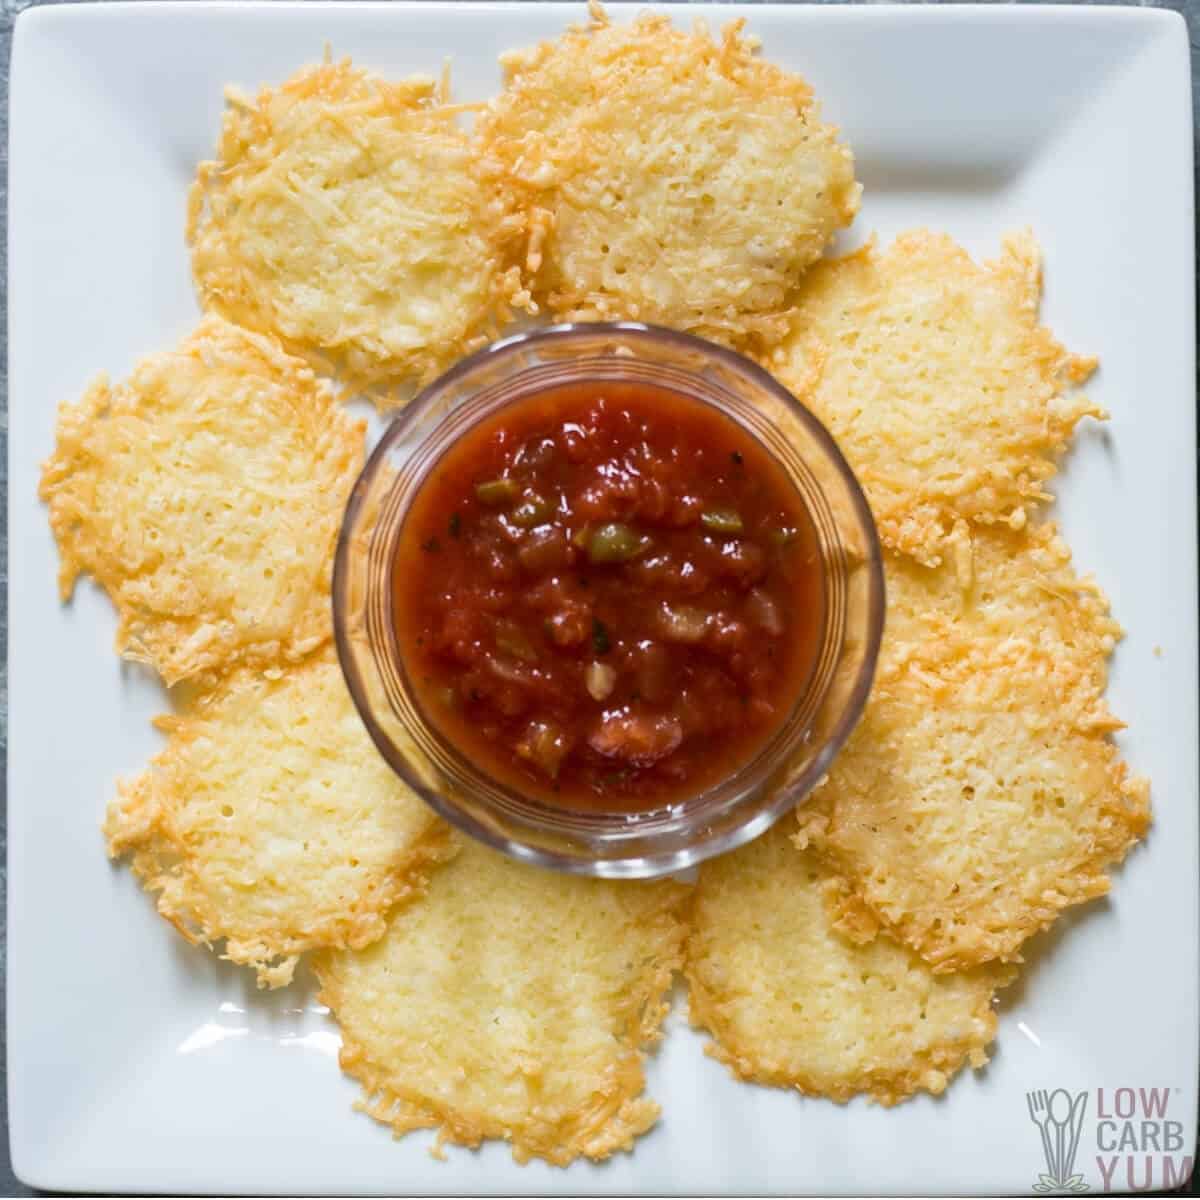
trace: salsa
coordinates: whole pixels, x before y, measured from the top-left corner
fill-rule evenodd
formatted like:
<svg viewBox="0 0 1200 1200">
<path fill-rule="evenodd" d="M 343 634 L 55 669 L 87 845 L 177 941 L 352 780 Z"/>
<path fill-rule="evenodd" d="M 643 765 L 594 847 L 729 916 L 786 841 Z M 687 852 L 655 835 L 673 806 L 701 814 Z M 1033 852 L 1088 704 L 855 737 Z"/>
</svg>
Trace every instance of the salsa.
<svg viewBox="0 0 1200 1200">
<path fill-rule="evenodd" d="M 521 793 L 562 809 L 630 812 L 663 809 L 719 783 L 749 761 L 787 719 L 810 678 L 824 618 L 821 560 L 811 518 L 788 476 L 757 439 L 728 416 L 700 401 L 656 386 L 597 383 L 561 387 L 515 401 L 468 431 L 447 450 L 418 491 L 404 521 L 393 558 L 393 616 L 401 660 L 426 718 L 482 771 Z"/>
</svg>

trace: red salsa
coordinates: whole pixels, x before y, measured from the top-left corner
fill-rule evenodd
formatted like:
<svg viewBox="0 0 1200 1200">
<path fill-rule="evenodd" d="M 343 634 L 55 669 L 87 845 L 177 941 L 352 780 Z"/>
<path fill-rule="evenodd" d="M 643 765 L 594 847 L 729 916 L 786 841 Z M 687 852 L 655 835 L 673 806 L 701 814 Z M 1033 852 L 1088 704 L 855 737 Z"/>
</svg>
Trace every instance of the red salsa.
<svg viewBox="0 0 1200 1200">
<path fill-rule="evenodd" d="M 463 435 L 444 455 L 422 485 L 404 522 L 393 562 L 393 608 L 400 653 L 422 709 L 440 732 L 492 778 L 551 805 L 575 809 L 646 812 L 676 803 L 722 781 L 751 759 L 788 717 L 810 676 L 824 618 L 820 555 L 809 513 L 783 470 L 754 437 L 726 415 L 697 400 L 655 387 L 595 383 L 542 392 L 509 405 Z"/>
</svg>

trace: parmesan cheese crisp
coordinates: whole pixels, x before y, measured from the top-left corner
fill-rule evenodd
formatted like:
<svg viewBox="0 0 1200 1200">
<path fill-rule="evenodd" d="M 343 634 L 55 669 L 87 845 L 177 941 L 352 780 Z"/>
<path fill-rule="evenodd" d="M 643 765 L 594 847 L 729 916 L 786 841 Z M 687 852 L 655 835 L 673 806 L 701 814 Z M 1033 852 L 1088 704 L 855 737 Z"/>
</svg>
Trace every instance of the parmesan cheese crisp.
<svg viewBox="0 0 1200 1200">
<path fill-rule="evenodd" d="M 215 691 L 191 701 L 180 714 L 161 718 L 158 725 L 171 736 L 167 746 L 141 775 L 121 785 L 104 823 L 111 856 L 130 855 L 134 871 L 157 899 L 158 910 L 189 940 L 209 945 L 224 940 L 223 957 L 256 969 L 261 987 L 288 984 L 300 953 L 320 947 L 361 947 L 383 935 L 390 910 L 422 892 L 431 869 L 454 852 L 448 828 L 403 784 L 377 752 L 357 714 L 331 649 L 273 680 L 245 670 L 230 677 Z"/>
<path fill-rule="evenodd" d="M 461 108 L 445 103 L 445 88 L 422 76 L 391 84 L 343 61 L 304 68 L 276 89 L 264 88 L 254 99 L 232 91 L 215 161 L 201 164 L 190 200 L 189 229 L 194 273 L 203 304 L 248 327 L 277 334 L 290 349 L 338 371 L 351 390 L 370 387 L 382 403 L 394 395 L 399 380 L 423 381 L 483 339 L 507 301 L 523 302 L 517 267 L 507 262 L 506 244 L 521 228 L 480 178 L 466 133 L 459 127 Z"/>
<path fill-rule="evenodd" d="M 980 266 L 947 236 L 919 230 L 902 236 L 884 253 L 871 244 L 851 255 L 819 264 L 802 282 L 793 336 L 772 358 L 772 369 L 804 397 L 833 434 L 863 486 L 884 544 L 933 567 L 943 561 L 960 521 L 1022 528 L 1035 508 L 1050 498 L 1044 487 L 1081 417 L 1104 414 L 1071 388 L 1090 376 L 1096 361 L 1069 354 L 1037 320 L 1042 285 L 1039 251 L 1028 233 L 1008 238 L 998 259 Z"/>
<path fill-rule="evenodd" d="M 116 649 L 128 659 L 152 665 L 168 684 L 244 664 L 268 665 L 297 660 L 331 637 L 329 589 L 333 552 L 345 501 L 363 461 L 364 427 L 340 411 L 332 393 L 303 362 L 282 352 L 277 343 L 210 316 L 175 350 L 144 358 L 127 381 L 114 387 L 101 376 L 79 403 L 60 408 L 55 451 L 44 466 L 40 489 L 61 554 L 60 587 L 66 600 L 80 572 L 89 572 L 106 589 L 119 613 Z"/>
<path fill-rule="evenodd" d="M 697 887 L 687 957 L 692 1021 L 713 1033 L 710 1054 L 728 1064 L 741 1079 L 781 1086 L 843 1102 L 860 1093 L 889 1106 L 919 1091 L 942 1093 L 952 1075 L 965 1066 L 980 1067 L 987 1061 L 986 1048 L 997 1032 L 991 1003 L 994 991 L 1012 978 L 1011 968 L 984 969 L 953 976 L 937 976 L 916 956 L 884 935 L 858 947 L 835 932 L 826 906 L 840 894 L 836 880 L 812 853 L 797 853 L 787 839 L 787 820 L 748 846 L 703 865 Z"/>
<path fill-rule="evenodd" d="M 1072 661 L 1019 638 L 969 640 L 949 634 L 878 679 L 864 717 L 814 796 L 799 809 L 799 844 L 813 847 L 855 893 L 848 925 L 859 925 L 864 909 L 940 971 L 955 971 L 994 960 L 1019 961 L 1019 948 L 1030 935 L 1049 926 L 1063 909 L 1106 893 L 1109 887 L 1107 868 L 1121 860 L 1149 826 L 1148 787 L 1130 775 L 1108 735 L 1118 725 L 1097 693 L 1096 678 Z"/>
<path fill-rule="evenodd" d="M 1111 614 L 1107 598 L 1092 579 L 1079 576 L 1072 567 L 1070 552 L 1054 524 L 1035 524 L 1015 533 L 1002 525 L 956 529 L 948 544 L 947 561 L 938 567 L 925 567 L 908 556 L 885 551 L 887 614 L 881 656 L 883 673 L 936 643 L 947 644 L 958 638 L 1004 641 L 1017 637 L 1035 645 L 1047 658 L 1071 666 L 1078 685 L 1100 696 L 1106 686 L 1108 660 L 1123 632 Z"/>
<path fill-rule="evenodd" d="M 476 1147 L 485 1139 L 507 1139 L 518 1162 L 536 1156 L 562 1166 L 581 1156 L 599 1159 L 626 1149 L 657 1120 L 659 1106 L 644 1096 L 643 1047 L 658 1039 L 673 971 L 681 961 L 683 926 L 676 914 L 688 891 L 675 883 L 612 882 L 579 878 L 522 865 L 469 841 L 454 862 L 435 876 L 426 899 L 397 913 L 384 940 L 362 952 L 324 954 L 316 960 L 322 993 L 343 1031 L 342 1067 L 364 1084 L 363 1110 L 400 1134 L 419 1128 L 439 1129 L 438 1140 Z"/>
<path fill-rule="evenodd" d="M 701 27 L 691 34 L 674 29 L 667 17 L 642 15 L 630 24 L 611 25 L 599 5 L 591 6 L 591 23 L 531 49 L 505 55 L 506 87 L 479 119 L 484 164 L 531 215 L 528 266 L 535 276 L 537 293 L 556 316 L 574 319 L 638 319 L 686 329 L 730 342 L 752 333 L 771 337 L 783 332 L 789 289 L 858 209 L 861 188 L 854 179 L 852 154 L 821 120 L 810 89 L 803 80 L 759 58 L 735 21 L 716 42 Z"/>
</svg>

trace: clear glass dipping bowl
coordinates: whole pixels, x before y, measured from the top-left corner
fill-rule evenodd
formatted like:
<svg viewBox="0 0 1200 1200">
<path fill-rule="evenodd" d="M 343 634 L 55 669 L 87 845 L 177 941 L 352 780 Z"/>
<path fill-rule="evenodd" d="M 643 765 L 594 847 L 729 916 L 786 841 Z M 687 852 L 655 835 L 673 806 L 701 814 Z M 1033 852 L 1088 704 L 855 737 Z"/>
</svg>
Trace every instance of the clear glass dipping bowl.
<svg viewBox="0 0 1200 1200">
<path fill-rule="evenodd" d="M 578 874 L 616 878 L 649 877 L 680 871 L 754 838 L 797 804 L 822 777 L 862 713 L 872 681 L 884 620 L 884 583 L 877 533 L 862 490 L 832 439 L 817 419 L 768 373 L 738 354 L 691 336 L 638 323 L 551 326 L 498 341 L 459 363 L 420 394 L 388 428 L 367 463 L 350 497 L 337 549 L 333 585 L 334 624 L 339 658 L 357 709 L 380 752 L 403 779 L 452 825 L 521 860 Z M 409 504 L 446 449 L 467 429 L 502 406 L 553 386 L 597 380 L 654 384 L 712 404 L 751 432 L 783 467 L 802 495 L 814 522 L 825 569 L 825 624 L 808 690 L 775 736 L 753 758 L 723 783 L 671 808 L 648 814 L 603 814 L 551 808 L 487 777 L 425 719 L 408 681 L 393 633 L 391 577 L 392 556 Z"/>
</svg>

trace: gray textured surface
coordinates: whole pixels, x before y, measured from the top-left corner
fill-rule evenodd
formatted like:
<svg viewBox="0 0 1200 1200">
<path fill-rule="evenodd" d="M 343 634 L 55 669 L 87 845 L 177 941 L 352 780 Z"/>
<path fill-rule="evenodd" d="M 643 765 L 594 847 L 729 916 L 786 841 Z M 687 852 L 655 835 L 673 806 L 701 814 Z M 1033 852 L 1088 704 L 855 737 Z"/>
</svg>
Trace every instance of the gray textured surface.
<svg viewBox="0 0 1200 1200">
<path fill-rule="evenodd" d="M 8 401 L 7 359 L 7 188 L 8 166 L 8 85 L 13 23 L 18 13 L 38 0 L 0 0 L 0 85 L 5 100 L 0 115 L 0 205 L 6 236 L 0 247 L 0 286 L 3 290 L 4 302 L 0 307 L 0 414 L 0 491 L 7 502 L 7 423 Z M 4 769 L 0 785 L 4 803 L 0 807 L 0 882 L 6 890 L 7 834 L 7 526 L 0 536 L 0 618 L 0 755 Z M 0 1073 L 6 1085 L 0 1089 L 0 1196 L 37 1194 L 20 1183 L 12 1173 L 9 1154 L 7 1107 L 6 1046 L 0 1041 Z M 1197 84 L 1197 53 L 1200 48 L 1200 0 L 1172 0 L 1159 4 L 1132 0 L 1141 7 L 1164 7 L 1183 12 L 1189 24 L 1193 64 L 1193 110 L 1200 102 L 1200 88 Z M 4 982 L 7 909 L 0 916 L 0 985 Z M 6 1028 L 6 1007 L 4 989 L 0 986 L 0 1016 Z M 1194 1180 L 1188 1191 L 1196 1195 L 1197 1187 Z M 42 0 L 48 3 L 58 3 L 64 0 Z M 1018 0 L 1037 4 L 1042 0 Z"/>
</svg>

